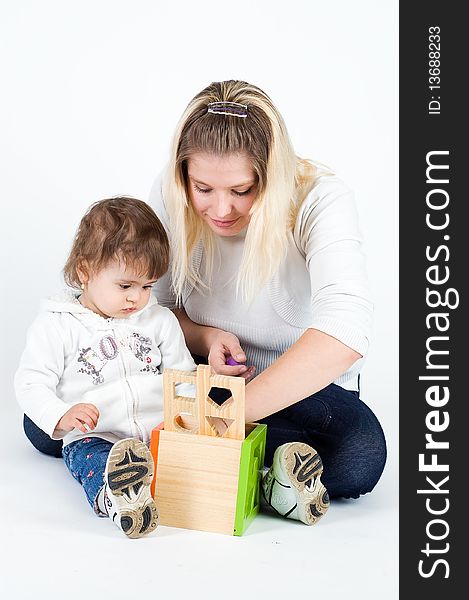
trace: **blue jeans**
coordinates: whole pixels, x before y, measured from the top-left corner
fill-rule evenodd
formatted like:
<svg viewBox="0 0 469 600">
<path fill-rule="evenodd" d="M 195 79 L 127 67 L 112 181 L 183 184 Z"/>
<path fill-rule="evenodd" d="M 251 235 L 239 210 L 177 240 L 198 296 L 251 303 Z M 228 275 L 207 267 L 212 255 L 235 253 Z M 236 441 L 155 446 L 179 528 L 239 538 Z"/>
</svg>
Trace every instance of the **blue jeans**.
<svg viewBox="0 0 469 600">
<path fill-rule="evenodd" d="M 67 445 L 63 448 L 62 452 L 65 463 L 72 475 L 82 486 L 88 501 L 95 512 L 100 516 L 104 516 L 99 512 L 96 501 L 99 492 L 104 483 L 103 478 L 108 456 L 113 445 L 112 443 L 97 437 L 91 437 L 78 440 Z"/>
<path fill-rule="evenodd" d="M 296 441 L 305 442 L 317 450 L 323 461 L 324 471 L 321 479 L 328 491 L 330 497 L 356 498 L 373 490 L 383 471 L 387 454 L 385 437 L 380 424 L 370 408 L 359 399 L 359 392 L 349 391 L 331 383 L 326 388 L 299 402 L 262 420 L 267 426 L 267 439 L 265 461 L 266 467 L 271 465 L 275 448 L 287 442 Z"/>
<path fill-rule="evenodd" d="M 335 384 L 331 384 L 319 392 L 261 421 L 268 425 L 265 461 L 266 467 L 271 465 L 275 449 L 283 443 L 294 441 L 304 442 L 315 448 L 321 456 L 324 466 L 323 481 L 331 498 L 335 497 L 356 498 L 372 490 L 382 474 L 386 460 L 386 441 L 380 424 L 370 408 L 360 400 L 358 392 L 348 391 Z M 26 434 L 35 447 L 42 452 L 56 456 L 61 456 L 62 442 L 52 440 L 30 421 L 25 429 Z M 219 402 L 224 398 L 215 396 L 211 394 L 214 400 Z"/>
<path fill-rule="evenodd" d="M 42 453 L 58 458 L 62 458 L 62 440 L 53 440 L 42 430 L 25 414 L 23 417 L 23 426 L 26 436 L 33 446 Z"/>
</svg>

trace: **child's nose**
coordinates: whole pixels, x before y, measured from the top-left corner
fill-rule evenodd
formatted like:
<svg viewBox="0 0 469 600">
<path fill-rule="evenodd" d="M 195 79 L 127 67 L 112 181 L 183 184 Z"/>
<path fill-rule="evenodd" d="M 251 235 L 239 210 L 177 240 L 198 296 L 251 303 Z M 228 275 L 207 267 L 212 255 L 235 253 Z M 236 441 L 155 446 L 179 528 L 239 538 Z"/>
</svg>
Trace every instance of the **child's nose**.
<svg viewBox="0 0 469 600">
<path fill-rule="evenodd" d="M 127 300 L 133 302 L 137 302 L 139 298 L 139 294 L 140 295 L 138 290 L 129 290 L 128 294 L 127 295 Z"/>
</svg>

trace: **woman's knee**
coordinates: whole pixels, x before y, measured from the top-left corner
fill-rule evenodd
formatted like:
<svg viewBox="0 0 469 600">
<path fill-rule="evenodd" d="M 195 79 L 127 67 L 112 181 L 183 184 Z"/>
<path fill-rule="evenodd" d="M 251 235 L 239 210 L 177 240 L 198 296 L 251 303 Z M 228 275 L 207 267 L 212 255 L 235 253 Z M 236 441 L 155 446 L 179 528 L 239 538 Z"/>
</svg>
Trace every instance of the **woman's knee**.
<svg viewBox="0 0 469 600">
<path fill-rule="evenodd" d="M 343 430 L 341 436 L 332 436 L 329 441 L 324 437 L 321 450 L 321 454 L 325 468 L 323 479 L 331 497 L 357 498 L 373 490 L 381 477 L 384 469 L 387 457 L 387 445 L 383 430 L 377 418 L 367 406 L 360 402 L 361 405 L 355 413 L 348 427 Z"/>
<path fill-rule="evenodd" d="M 356 498 L 372 491 L 380 479 L 385 467 L 387 456 L 387 449 L 385 437 L 381 427 L 373 431 L 368 430 L 367 435 L 358 435 L 344 441 L 341 449 L 337 452 L 330 465 L 333 488 L 330 492 L 331 497 L 336 496 L 347 498 Z"/>
</svg>

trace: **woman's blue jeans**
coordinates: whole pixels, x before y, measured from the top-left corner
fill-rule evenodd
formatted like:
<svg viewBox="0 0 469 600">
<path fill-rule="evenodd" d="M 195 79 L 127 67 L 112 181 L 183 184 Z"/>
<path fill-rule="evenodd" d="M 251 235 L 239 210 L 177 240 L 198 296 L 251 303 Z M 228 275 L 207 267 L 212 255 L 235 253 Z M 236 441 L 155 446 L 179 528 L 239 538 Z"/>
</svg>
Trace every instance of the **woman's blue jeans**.
<svg viewBox="0 0 469 600">
<path fill-rule="evenodd" d="M 317 450 L 323 461 L 324 469 L 321 479 L 328 491 L 330 497 L 357 498 L 361 495 L 370 492 L 376 485 L 384 469 L 387 454 L 385 437 L 380 424 L 370 408 L 359 399 L 359 392 L 345 390 L 334 383 L 315 394 L 287 408 L 260 421 L 268 425 L 265 464 L 271 466 L 275 449 L 282 444 L 293 441 L 305 442 Z"/>
<path fill-rule="evenodd" d="M 348 391 L 332 383 L 319 392 L 261 421 L 268 425 L 265 461 L 266 466 L 271 466 L 275 448 L 287 442 L 298 441 L 305 442 L 317 450 L 323 461 L 324 471 L 321 479 L 326 487 L 331 498 L 335 497 L 356 498 L 372 490 L 382 474 L 386 460 L 386 443 L 382 428 L 376 417 L 367 405 L 360 400 L 358 392 Z M 55 456 L 62 456 L 62 442 L 52 440 L 25 416 L 24 421 L 25 432 L 28 438 L 37 449 L 44 453 Z"/>
</svg>

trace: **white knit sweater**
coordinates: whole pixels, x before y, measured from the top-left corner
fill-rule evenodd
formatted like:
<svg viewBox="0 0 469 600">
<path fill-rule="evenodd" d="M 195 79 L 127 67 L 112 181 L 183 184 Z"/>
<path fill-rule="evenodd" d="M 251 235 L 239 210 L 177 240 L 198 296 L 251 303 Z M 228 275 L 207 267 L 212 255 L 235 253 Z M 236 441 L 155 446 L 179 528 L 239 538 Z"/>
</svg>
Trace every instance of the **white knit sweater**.
<svg viewBox="0 0 469 600">
<path fill-rule="evenodd" d="M 97 436 L 112 442 L 128 437 L 136 437 L 148 444 L 153 428 L 163 420 L 163 367 L 185 370 L 195 370 L 195 364 L 185 344 L 181 329 L 175 315 L 151 298 L 146 307 L 124 319 L 104 318 L 81 305 L 73 294 L 69 293 L 61 297 L 45 301 L 41 311 L 28 330 L 27 341 L 15 378 L 15 388 L 17 399 L 23 410 L 39 427 L 54 439 L 64 438 L 64 445 L 81 438 Z M 76 429 L 68 433 L 53 430 L 61 418 L 75 403 L 94 403 L 100 414 L 97 426 L 90 434 L 84 434 Z M 195 390 L 185 389 L 183 394 L 195 396 Z"/>
<path fill-rule="evenodd" d="M 211 293 L 206 295 L 186 285 L 182 304 L 189 317 L 196 323 L 219 328 L 233 333 L 238 337 L 247 356 L 247 365 L 255 365 L 258 374 L 284 353 L 308 328 L 314 328 L 332 336 L 364 356 L 368 348 L 371 334 L 373 307 L 368 289 L 365 260 L 362 250 L 362 241 L 353 194 L 337 176 L 324 176 L 319 178 L 299 210 L 285 261 L 271 280 L 260 292 L 252 304 L 246 307 L 236 298 L 235 281 L 243 250 L 245 231 L 233 237 L 217 237 L 218 252 L 216 252 Z M 162 174 L 153 185 L 150 201 L 170 236 L 169 221 L 162 193 Z M 175 297 L 171 287 L 170 271 L 154 286 L 160 304 L 171 308 L 175 307 Z M 364 359 L 360 359 L 334 382 L 348 389 L 358 389 L 358 375 Z M 194 253 L 193 263 L 203 277 L 205 266 L 203 250 L 199 244 Z"/>
</svg>

